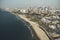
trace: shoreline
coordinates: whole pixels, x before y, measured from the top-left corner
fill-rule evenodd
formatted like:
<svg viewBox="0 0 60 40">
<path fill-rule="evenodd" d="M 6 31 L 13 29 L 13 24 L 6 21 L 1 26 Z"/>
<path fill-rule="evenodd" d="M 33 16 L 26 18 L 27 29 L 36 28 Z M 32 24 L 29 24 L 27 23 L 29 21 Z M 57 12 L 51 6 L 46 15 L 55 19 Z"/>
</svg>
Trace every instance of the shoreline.
<svg viewBox="0 0 60 40">
<path fill-rule="evenodd" d="M 28 27 L 31 32 L 32 36 L 32 39 L 35 40 L 40 40 L 40 38 L 38 38 L 33 28 L 32 29 L 32 25 L 30 25 L 30 23 L 26 21 L 20 17 L 20 18 Z"/>
<path fill-rule="evenodd" d="M 36 23 L 29 20 L 23 15 L 18 14 L 19 17 L 23 20 L 31 25 L 30 29 L 32 27 L 35 32 L 37 37 L 40 39 L 38 40 L 42 39 L 40 40 L 49 40 L 49 39 L 45 33 L 42 29 L 37 26 L 40 26 Z"/>
<path fill-rule="evenodd" d="M 25 24 L 29 26 L 29 29 L 32 29 L 30 31 L 32 31 L 32 36 L 33 34 L 32 39 L 35 40 L 40 40 L 40 38 L 38 38 L 33 28 L 32 27 L 32 25 L 28 22 L 20 17 L 21 20 L 25 23 L 27 23 Z"/>
</svg>

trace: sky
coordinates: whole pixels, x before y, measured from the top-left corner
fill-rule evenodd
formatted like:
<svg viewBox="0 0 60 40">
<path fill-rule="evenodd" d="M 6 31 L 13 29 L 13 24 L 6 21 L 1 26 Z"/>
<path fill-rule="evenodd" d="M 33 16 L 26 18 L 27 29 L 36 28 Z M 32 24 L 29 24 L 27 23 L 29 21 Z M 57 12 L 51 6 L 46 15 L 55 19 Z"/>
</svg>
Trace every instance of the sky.
<svg viewBox="0 0 60 40">
<path fill-rule="evenodd" d="M 0 7 L 3 8 L 9 7 L 10 8 L 18 8 L 31 7 L 35 7 L 44 6 L 48 6 L 53 7 L 60 8 L 60 2 L 59 4 L 60 0 L 0 0 Z"/>
</svg>

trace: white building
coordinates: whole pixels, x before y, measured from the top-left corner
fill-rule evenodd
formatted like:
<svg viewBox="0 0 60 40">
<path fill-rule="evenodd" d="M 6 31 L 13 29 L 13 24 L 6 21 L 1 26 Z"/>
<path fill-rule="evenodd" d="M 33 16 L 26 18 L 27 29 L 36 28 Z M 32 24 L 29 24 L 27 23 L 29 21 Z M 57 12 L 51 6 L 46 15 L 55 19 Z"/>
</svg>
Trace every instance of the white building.
<svg viewBox="0 0 60 40">
<path fill-rule="evenodd" d="M 20 12 L 23 13 L 28 13 L 28 10 L 26 9 L 21 9 Z"/>
</svg>

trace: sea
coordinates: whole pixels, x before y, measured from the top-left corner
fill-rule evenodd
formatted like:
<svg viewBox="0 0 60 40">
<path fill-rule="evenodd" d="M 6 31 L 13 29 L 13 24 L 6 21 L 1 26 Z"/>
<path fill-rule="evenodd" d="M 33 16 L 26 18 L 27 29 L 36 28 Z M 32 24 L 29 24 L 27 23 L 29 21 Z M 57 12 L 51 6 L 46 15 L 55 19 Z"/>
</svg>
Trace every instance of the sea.
<svg viewBox="0 0 60 40">
<path fill-rule="evenodd" d="M 11 13 L 4 10 L 0 9 L 0 40 L 32 40 L 32 36 L 30 31 L 27 25 L 26 26 L 26 22 L 25 24 L 22 20 L 21 21 L 19 17 Z"/>
</svg>

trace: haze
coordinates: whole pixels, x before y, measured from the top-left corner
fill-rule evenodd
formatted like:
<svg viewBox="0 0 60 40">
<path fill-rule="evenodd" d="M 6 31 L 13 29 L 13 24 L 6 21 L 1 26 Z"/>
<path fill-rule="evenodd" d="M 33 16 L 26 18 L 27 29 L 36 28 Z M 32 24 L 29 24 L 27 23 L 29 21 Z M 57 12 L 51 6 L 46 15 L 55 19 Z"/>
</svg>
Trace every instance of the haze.
<svg viewBox="0 0 60 40">
<path fill-rule="evenodd" d="M 35 7 L 44 6 L 48 6 L 53 7 L 60 8 L 60 2 L 59 4 L 60 0 L 0 0 L 0 8 L 7 8 L 5 7 L 14 8 L 22 8 L 31 7 Z"/>
</svg>

